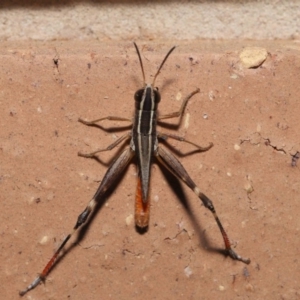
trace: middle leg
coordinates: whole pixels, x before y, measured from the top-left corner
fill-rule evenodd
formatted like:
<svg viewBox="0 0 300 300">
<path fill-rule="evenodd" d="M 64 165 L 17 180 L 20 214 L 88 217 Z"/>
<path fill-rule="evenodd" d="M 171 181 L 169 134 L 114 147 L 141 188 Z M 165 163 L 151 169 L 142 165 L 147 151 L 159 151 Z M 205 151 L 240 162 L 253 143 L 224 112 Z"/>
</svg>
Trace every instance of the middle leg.
<svg viewBox="0 0 300 300">
<path fill-rule="evenodd" d="M 213 147 L 213 143 L 211 141 L 208 146 L 204 147 L 198 145 L 192 142 L 187 140 L 184 138 L 177 135 L 171 134 L 162 133 L 158 132 L 157 134 L 157 138 L 166 141 L 170 138 L 173 139 L 190 144 L 194 146 L 200 150 L 201 151 L 207 151 L 211 148 Z"/>
<path fill-rule="evenodd" d="M 81 118 L 78 118 L 78 121 L 84 124 L 89 126 L 94 125 L 95 125 L 99 122 L 104 120 L 121 121 L 127 121 L 132 122 L 132 120 L 128 118 L 126 118 L 115 116 L 109 116 L 105 117 L 90 121 L 85 120 Z"/>
<path fill-rule="evenodd" d="M 129 132 L 119 138 L 113 143 L 105 148 L 102 148 L 97 150 L 90 153 L 86 153 L 78 152 L 78 156 L 84 157 L 87 158 L 91 158 L 95 156 L 95 154 L 99 153 L 100 152 L 109 151 L 116 147 L 118 145 L 124 140 L 129 139 L 131 136 L 131 132 Z"/>
<path fill-rule="evenodd" d="M 200 92 L 200 90 L 198 87 L 196 90 L 192 92 L 185 98 L 184 99 L 180 108 L 180 110 L 175 112 L 164 115 L 158 116 L 158 121 L 165 119 L 171 118 L 180 117 L 180 121 L 181 120 L 183 113 L 189 99 L 190 99 L 196 94 Z"/>
</svg>

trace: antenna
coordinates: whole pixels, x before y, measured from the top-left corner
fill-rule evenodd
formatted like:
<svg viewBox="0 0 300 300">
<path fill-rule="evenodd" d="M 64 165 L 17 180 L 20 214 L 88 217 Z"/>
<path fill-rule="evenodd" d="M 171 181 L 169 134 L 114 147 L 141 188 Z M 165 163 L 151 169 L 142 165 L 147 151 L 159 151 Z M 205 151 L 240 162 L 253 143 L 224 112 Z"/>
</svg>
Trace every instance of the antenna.
<svg viewBox="0 0 300 300">
<path fill-rule="evenodd" d="M 160 71 L 162 68 L 164 64 L 169 56 L 173 51 L 176 47 L 177 46 L 173 46 L 169 51 L 163 60 L 157 72 L 154 77 L 153 81 L 152 86 L 154 86 L 155 82 L 156 79 L 160 72 Z"/>
<path fill-rule="evenodd" d="M 134 45 L 139 58 L 141 68 L 143 76 L 144 84 L 144 85 L 146 84 L 145 79 L 145 75 L 142 61 L 140 53 L 138 47 L 134 41 Z"/>
</svg>

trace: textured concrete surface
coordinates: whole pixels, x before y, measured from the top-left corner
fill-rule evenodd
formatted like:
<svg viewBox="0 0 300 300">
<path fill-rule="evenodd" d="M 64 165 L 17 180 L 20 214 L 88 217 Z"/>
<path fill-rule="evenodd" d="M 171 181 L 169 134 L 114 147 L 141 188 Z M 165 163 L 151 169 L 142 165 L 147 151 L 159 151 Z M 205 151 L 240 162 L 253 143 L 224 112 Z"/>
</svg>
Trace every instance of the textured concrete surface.
<svg viewBox="0 0 300 300">
<path fill-rule="evenodd" d="M 246 0 L 234 1 L 124 1 L 96 1 L 58 0 L 54 1 L 2 0 L 0 4 L 0 40 L 23 40 L 32 39 L 37 40 L 96 39 L 100 41 L 115 40 L 121 40 L 126 41 L 136 39 L 168 39 L 187 40 L 203 38 L 210 39 L 300 39 L 300 4 L 299 0 L 285 1 L 276 1 L 262 0 L 250 1 Z"/>
</svg>

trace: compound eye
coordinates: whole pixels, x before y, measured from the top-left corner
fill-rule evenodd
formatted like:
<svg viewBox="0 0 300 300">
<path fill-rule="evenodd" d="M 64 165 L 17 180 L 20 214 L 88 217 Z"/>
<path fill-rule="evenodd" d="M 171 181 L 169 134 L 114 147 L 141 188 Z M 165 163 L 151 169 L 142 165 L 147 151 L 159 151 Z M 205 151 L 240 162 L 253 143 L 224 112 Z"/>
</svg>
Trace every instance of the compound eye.
<svg viewBox="0 0 300 300">
<path fill-rule="evenodd" d="M 157 87 L 155 90 L 154 88 L 154 95 L 155 103 L 159 103 L 161 99 L 160 93 L 159 92 Z"/>
<path fill-rule="evenodd" d="M 136 92 L 134 95 L 134 98 L 136 102 L 141 102 L 142 100 L 143 95 L 144 91 L 144 89 L 140 89 L 137 91 Z"/>
</svg>

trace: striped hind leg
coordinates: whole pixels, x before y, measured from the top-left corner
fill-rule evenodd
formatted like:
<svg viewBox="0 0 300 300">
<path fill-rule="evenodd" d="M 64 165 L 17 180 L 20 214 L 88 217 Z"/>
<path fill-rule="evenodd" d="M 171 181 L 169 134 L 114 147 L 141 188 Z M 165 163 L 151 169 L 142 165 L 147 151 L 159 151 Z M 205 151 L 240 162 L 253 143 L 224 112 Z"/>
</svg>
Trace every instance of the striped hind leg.
<svg viewBox="0 0 300 300">
<path fill-rule="evenodd" d="M 128 164 L 133 157 L 134 153 L 130 148 L 126 148 L 112 164 L 107 171 L 100 185 L 93 198 L 89 202 L 87 206 L 83 212 L 79 215 L 76 223 L 72 231 L 66 237 L 56 251 L 53 256 L 46 265 L 41 273 L 34 279 L 32 283 L 23 290 L 19 292 L 20 296 L 24 295 L 29 291 L 35 288 L 40 282 L 44 281 L 50 271 L 54 265 L 59 255 L 66 244 L 79 227 L 81 227 L 87 220 L 89 216 L 94 209 L 98 201 L 102 198 L 105 193 L 116 181 Z"/>
<path fill-rule="evenodd" d="M 212 213 L 215 219 L 223 237 L 224 242 L 226 251 L 232 259 L 241 261 L 249 265 L 250 259 L 242 257 L 235 252 L 231 247 L 230 241 L 216 212 L 213 204 L 211 200 L 204 194 L 203 194 L 190 177 L 187 172 L 182 165 L 175 156 L 163 148 L 159 146 L 157 149 L 156 155 L 159 161 L 177 177 L 183 181 L 198 197 L 201 200 L 205 207 L 209 209 Z"/>
</svg>

